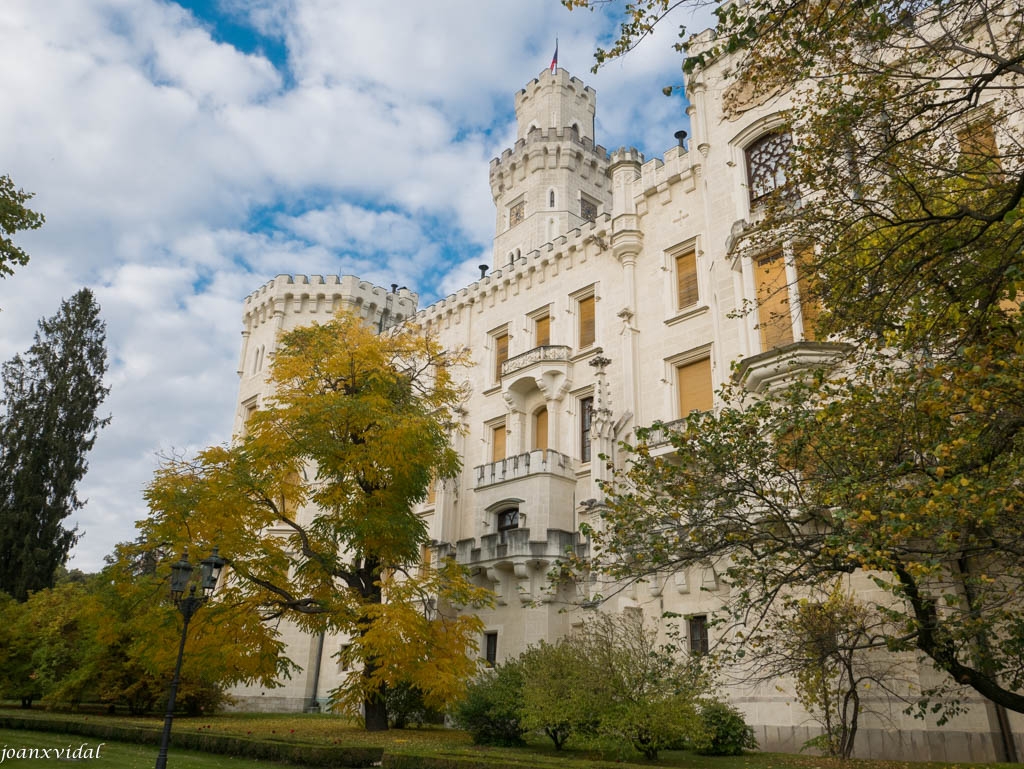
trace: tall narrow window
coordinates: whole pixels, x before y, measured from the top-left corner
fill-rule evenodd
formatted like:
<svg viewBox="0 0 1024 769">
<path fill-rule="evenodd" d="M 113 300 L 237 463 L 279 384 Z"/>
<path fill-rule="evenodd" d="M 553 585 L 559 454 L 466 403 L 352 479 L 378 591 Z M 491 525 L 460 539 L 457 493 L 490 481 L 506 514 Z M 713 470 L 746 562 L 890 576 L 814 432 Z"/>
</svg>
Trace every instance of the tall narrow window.
<svg viewBox="0 0 1024 769">
<path fill-rule="evenodd" d="M 707 622 L 707 617 L 704 615 L 698 615 L 690 618 L 688 622 L 690 653 L 696 655 L 700 655 L 707 654 L 709 650 L 709 640 Z"/>
<path fill-rule="evenodd" d="M 548 448 L 548 411 L 546 407 L 536 412 L 534 416 L 534 449 L 543 450 Z"/>
<path fill-rule="evenodd" d="M 676 367 L 679 411 L 679 417 L 685 417 L 694 411 L 710 411 L 713 406 L 713 392 L 711 374 L 710 358 L 705 358 L 680 365 Z"/>
<path fill-rule="evenodd" d="M 683 254 L 676 256 L 675 261 L 677 292 L 677 308 L 682 309 L 697 303 L 699 298 L 696 262 L 696 254 L 694 250 Z"/>
<path fill-rule="evenodd" d="M 578 328 L 579 348 L 583 349 L 594 344 L 596 338 L 595 315 L 595 297 L 591 295 L 586 297 L 579 299 L 577 304 L 578 316 Z"/>
<path fill-rule="evenodd" d="M 549 194 L 549 208 L 555 208 L 555 191 L 550 189 Z"/>
<path fill-rule="evenodd" d="M 494 374 L 494 379 L 498 382 L 501 378 L 501 368 L 503 363 L 508 359 L 509 345 L 509 337 L 507 331 L 494 336 L 495 363 Z"/>
<path fill-rule="evenodd" d="M 492 462 L 496 462 L 505 459 L 506 455 L 506 425 L 503 423 L 492 428 L 491 442 L 492 454 Z"/>
<path fill-rule="evenodd" d="M 965 174 L 980 174 L 994 180 L 1001 176 L 1001 160 L 995 134 L 994 124 L 990 118 L 984 118 L 975 121 L 957 133 L 960 152 L 959 170 Z"/>
<path fill-rule="evenodd" d="M 792 146 L 792 140 L 789 132 L 778 132 L 764 135 L 748 146 L 745 152 L 747 166 L 750 201 L 754 203 L 784 185 L 787 179 L 787 172 Z"/>
<path fill-rule="evenodd" d="M 780 251 L 756 260 L 756 276 L 758 311 L 758 317 L 762 351 L 766 351 L 794 342 L 793 335 L 784 257 Z"/>
<path fill-rule="evenodd" d="M 488 666 L 495 667 L 497 660 L 497 650 L 498 632 L 486 632 L 484 636 L 485 659 Z"/>
<path fill-rule="evenodd" d="M 813 258 L 813 248 L 807 247 L 797 253 L 796 260 L 798 279 L 797 283 L 800 297 L 800 307 L 803 329 L 803 339 L 813 341 L 816 337 L 815 327 L 820 313 L 820 305 L 814 290 L 814 278 L 810 265 Z"/>
<path fill-rule="evenodd" d="M 550 344 L 550 315 L 544 315 L 535 319 L 535 346 L 545 346 Z"/>
<path fill-rule="evenodd" d="M 432 475 L 426 494 L 426 503 L 433 506 L 436 502 L 437 477 Z"/>
<path fill-rule="evenodd" d="M 582 461 L 587 462 L 591 461 L 591 430 L 593 406 L 593 397 L 586 397 L 579 400 L 580 408 L 580 443 L 581 451 L 580 456 Z"/>
</svg>

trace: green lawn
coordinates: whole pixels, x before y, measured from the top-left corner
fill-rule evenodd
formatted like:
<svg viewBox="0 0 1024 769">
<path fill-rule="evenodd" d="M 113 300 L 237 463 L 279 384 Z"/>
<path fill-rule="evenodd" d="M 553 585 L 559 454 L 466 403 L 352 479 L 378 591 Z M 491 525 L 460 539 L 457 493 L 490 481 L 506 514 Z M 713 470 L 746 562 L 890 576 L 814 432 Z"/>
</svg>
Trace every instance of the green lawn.
<svg viewBox="0 0 1024 769">
<path fill-rule="evenodd" d="M 78 761 L 57 758 L 52 755 L 49 759 L 41 757 L 20 759 L 10 756 L 0 765 L 4 767 L 38 767 L 51 766 L 55 769 L 68 763 L 76 764 L 97 769 L 153 769 L 159 750 L 153 746 L 122 743 L 101 743 L 95 739 L 49 733 L 0 729 L 0 747 L 8 750 L 31 749 L 70 749 L 74 751 L 84 744 L 86 750 L 98 751 L 100 757 Z M 226 756 L 178 750 L 171 750 L 168 761 L 168 769 L 240 769 L 260 763 L 251 759 L 237 759 Z M 277 766 L 266 762 L 262 762 L 266 767 Z"/>
<path fill-rule="evenodd" d="M 205 717 L 175 718 L 174 733 L 193 731 L 236 736 L 254 740 L 359 747 L 382 747 L 387 752 L 451 758 L 471 757 L 493 761 L 509 766 L 526 766 L 541 769 L 591 769 L 663 766 L 685 769 L 948 769 L 974 767 L 1021 769 L 1017 764 L 953 764 L 933 762 L 855 761 L 846 762 L 807 755 L 752 752 L 740 757 L 703 757 L 680 751 L 664 751 L 656 762 L 646 762 L 636 753 L 616 754 L 601 750 L 596 746 L 569 745 L 564 751 L 555 752 L 549 741 L 538 737 L 526 748 L 494 748 L 474 746 L 464 732 L 436 727 L 367 733 L 356 724 L 337 716 L 322 714 L 244 714 L 236 713 Z M 172 749 L 168 769 L 215 769 L 253 765 L 258 762 L 253 759 L 237 759 Z M 98 721 L 158 729 L 162 724 L 162 718 L 72 714 L 10 709 L 10 715 L 74 721 Z M 3 730 L 0 736 L 9 746 L 20 745 L 32 746 L 24 735 L 47 740 L 38 747 L 65 747 L 70 743 L 76 746 L 91 738 L 69 737 Z M 156 748 L 121 744 L 111 757 L 135 763 L 109 763 L 113 766 L 150 767 L 155 760 Z M 103 760 L 108 759 L 106 746 L 103 750 Z M 266 766 L 281 766 L 263 761 Z"/>
</svg>

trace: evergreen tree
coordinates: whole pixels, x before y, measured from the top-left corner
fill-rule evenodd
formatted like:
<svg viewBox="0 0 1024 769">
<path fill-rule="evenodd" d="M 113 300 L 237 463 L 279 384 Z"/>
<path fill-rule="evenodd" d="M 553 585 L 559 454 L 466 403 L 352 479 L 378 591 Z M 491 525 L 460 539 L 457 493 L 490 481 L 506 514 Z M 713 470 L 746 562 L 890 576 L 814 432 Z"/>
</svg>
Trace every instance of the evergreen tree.
<svg viewBox="0 0 1024 769">
<path fill-rule="evenodd" d="M 0 589 L 23 601 L 31 591 L 52 587 L 56 570 L 66 562 L 70 549 L 78 539 L 77 529 L 66 529 L 62 521 L 82 505 L 75 488 L 87 469 L 86 455 L 92 447 L 99 429 L 109 423 L 109 418 L 98 418 L 96 412 L 109 390 L 101 382 L 106 369 L 105 328 L 92 292 L 84 288 L 63 303 L 54 317 L 40 321 L 32 347 L 3 364 L 0 424 Z"/>
</svg>

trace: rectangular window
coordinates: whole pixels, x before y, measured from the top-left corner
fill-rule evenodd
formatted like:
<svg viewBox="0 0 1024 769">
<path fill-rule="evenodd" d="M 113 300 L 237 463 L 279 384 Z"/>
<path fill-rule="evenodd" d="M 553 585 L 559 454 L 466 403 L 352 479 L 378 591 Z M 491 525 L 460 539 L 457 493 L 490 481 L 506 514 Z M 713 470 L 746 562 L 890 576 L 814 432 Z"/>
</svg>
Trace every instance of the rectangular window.
<svg viewBox="0 0 1024 769">
<path fill-rule="evenodd" d="M 595 295 L 580 298 L 577 303 L 578 319 L 578 348 L 583 349 L 593 345 L 596 339 L 595 316 Z"/>
<path fill-rule="evenodd" d="M 489 667 L 494 667 L 497 662 L 497 648 L 498 632 L 488 632 L 484 634 L 485 659 Z"/>
<path fill-rule="evenodd" d="M 785 262 L 782 252 L 777 252 L 756 260 L 756 284 L 758 308 L 758 317 L 762 351 L 766 351 L 794 342 L 793 336 Z"/>
<path fill-rule="evenodd" d="M 997 181 L 1000 176 L 1001 160 L 996 140 L 994 124 L 991 118 L 987 117 L 976 121 L 957 133 L 960 153 L 959 171 L 964 174 L 979 174 Z"/>
<path fill-rule="evenodd" d="M 710 358 L 705 358 L 680 365 L 676 367 L 679 411 L 679 417 L 685 417 L 694 411 L 710 411 L 713 407 L 713 394 Z"/>
<path fill-rule="evenodd" d="M 684 309 L 697 303 L 699 299 L 696 262 L 696 254 L 694 250 L 690 252 L 676 256 L 675 263 L 677 290 L 677 309 Z"/>
<path fill-rule="evenodd" d="M 424 544 L 421 548 L 421 558 L 419 567 L 420 577 L 423 578 L 429 574 L 432 564 L 432 551 L 430 547 Z"/>
<path fill-rule="evenodd" d="M 505 459 L 506 455 L 506 425 L 503 423 L 492 428 L 492 462 L 496 462 Z"/>
<path fill-rule="evenodd" d="M 536 412 L 534 419 L 534 449 L 543 450 L 548 448 L 548 411 L 546 407 Z"/>
<path fill-rule="evenodd" d="M 800 297 L 800 307 L 804 339 L 812 341 L 816 338 L 815 328 L 820 312 L 820 304 L 814 292 L 814 281 L 809 264 L 813 258 L 813 249 L 807 246 L 797 254 L 796 258 L 798 278 L 797 284 Z"/>
<path fill-rule="evenodd" d="M 437 481 L 436 477 L 432 475 L 427 491 L 426 498 L 426 504 L 432 505 L 436 503 L 436 499 Z"/>
<path fill-rule="evenodd" d="M 494 336 L 495 363 L 494 374 L 495 381 L 500 381 L 501 377 L 501 365 L 509 358 L 509 337 L 507 331 L 503 331 Z"/>
<path fill-rule="evenodd" d="M 579 400 L 580 410 L 580 445 L 581 451 L 580 456 L 582 461 L 587 462 L 591 461 L 591 429 L 593 406 L 593 397 L 586 397 Z"/>
<path fill-rule="evenodd" d="M 545 346 L 550 344 L 550 315 L 544 315 L 535 319 L 535 346 Z"/>
<path fill-rule="evenodd" d="M 698 615 L 690 618 L 688 622 L 689 632 L 689 645 L 691 654 L 696 655 L 703 655 L 708 653 L 709 649 L 709 640 L 707 622 L 707 617 L 703 615 Z"/>
</svg>

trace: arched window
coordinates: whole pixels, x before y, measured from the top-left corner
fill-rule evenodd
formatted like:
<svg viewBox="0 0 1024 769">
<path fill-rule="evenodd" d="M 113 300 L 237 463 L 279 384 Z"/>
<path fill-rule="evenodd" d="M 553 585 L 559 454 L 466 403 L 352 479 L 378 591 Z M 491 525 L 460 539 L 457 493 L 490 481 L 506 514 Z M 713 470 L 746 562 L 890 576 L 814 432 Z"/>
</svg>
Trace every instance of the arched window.
<svg viewBox="0 0 1024 769">
<path fill-rule="evenodd" d="M 745 153 L 750 201 L 754 203 L 785 184 L 787 179 L 787 173 L 792 147 L 791 135 L 787 132 L 772 132 L 762 136 L 746 147 Z"/>
<path fill-rule="evenodd" d="M 549 208 L 555 208 L 555 192 L 553 189 L 549 191 Z"/>
</svg>

